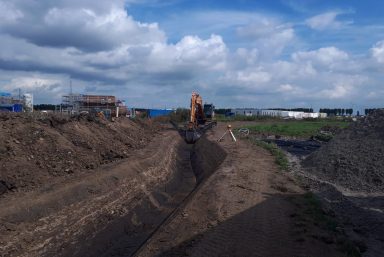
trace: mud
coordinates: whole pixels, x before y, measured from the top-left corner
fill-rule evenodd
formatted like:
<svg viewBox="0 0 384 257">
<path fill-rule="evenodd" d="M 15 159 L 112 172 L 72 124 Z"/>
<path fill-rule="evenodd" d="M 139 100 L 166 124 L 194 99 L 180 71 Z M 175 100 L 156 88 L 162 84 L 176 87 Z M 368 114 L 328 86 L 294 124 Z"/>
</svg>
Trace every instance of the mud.
<svg viewBox="0 0 384 257">
<path fill-rule="evenodd" d="M 282 149 L 292 154 L 303 157 L 308 155 L 319 149 L 324 143 L 322 143 L 312 140 L 291 140 L 273 139 L 269 139 L 267 140 L 263 140 L 267 142 L 272 142 L 274 143 Z"/>
</svg>

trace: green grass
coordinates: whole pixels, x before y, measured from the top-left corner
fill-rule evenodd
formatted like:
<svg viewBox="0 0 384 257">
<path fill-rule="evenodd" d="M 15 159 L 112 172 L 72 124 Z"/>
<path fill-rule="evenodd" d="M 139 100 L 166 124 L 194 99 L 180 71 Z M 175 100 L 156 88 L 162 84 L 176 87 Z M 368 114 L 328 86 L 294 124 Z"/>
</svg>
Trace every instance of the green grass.
<svg viewBox="0 0 384 257">
<path fill-rule="evenodd" d="M 215 120 L 218 121 L 224 122 L 237 121 L 274 121 L 282 119 L 278 117 L 259 116 L 254 116 L 238 115 L 230 117 L 225 117 L 225 115 L 221 114 L 215 114 Z"/>
<path fill-rule="evenodd" d="M 286 136 L 297 136 L 304 137 L 313 135 L 317 134 L 320 129 L 325 126 L 336 126 L 341 128 L 345 128 L 351 123 L 344 121 L 329 121 L 325 120 L 323 121 L 295 121 L 277 122 L 273 124 L 260 124 L 251 126 L 247 126 L 251 132 L 264 133 L 271 133 Z"/>
<path fill-rule="evenodd" d="M 283 170 L 287 171 L 289 167 L 289 165 L 288 167 L 289 162 L 286 156 L 282 150 L 275 144 L 273 143 L 269 143 L 250 137 L 249 139 L 255 144 L 269 151 L 275 158 L 275 163 L 279 166 L 281 170 Z"/>
</svg>

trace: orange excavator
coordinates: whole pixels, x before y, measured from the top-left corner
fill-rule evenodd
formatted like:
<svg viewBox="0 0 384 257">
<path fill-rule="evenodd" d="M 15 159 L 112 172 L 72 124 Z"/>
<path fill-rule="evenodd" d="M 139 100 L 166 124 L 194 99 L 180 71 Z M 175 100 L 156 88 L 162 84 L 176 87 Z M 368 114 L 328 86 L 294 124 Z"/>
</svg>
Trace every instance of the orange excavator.
<svg viewBox="0 0 384 257">
<path fill-rule="evenodd" d="M 202 135 L 207 129 L 211 128 L 216 125 L 216 122 L 211 119 L 214 117 L 214 106 L 211 104 L 205 104 L 203 107 L 203 101 L 201 96 L 197 92 L 193 92 L 191 97 L 190 114 L 190 120 L 185 131 L 185 140 L 188 144 L 192 144 L 196 142 Z"/>
</svg>

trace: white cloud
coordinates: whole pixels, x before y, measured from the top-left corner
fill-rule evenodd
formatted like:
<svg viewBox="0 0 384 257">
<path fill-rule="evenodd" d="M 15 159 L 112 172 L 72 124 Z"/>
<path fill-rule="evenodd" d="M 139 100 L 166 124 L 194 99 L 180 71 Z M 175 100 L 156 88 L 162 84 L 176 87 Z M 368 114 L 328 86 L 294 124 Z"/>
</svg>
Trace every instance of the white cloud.
<svg viewBox="0 0 384 257">
<path fill-rule="evenodd" d="M 344 14 L 341 12 L 332 11 L 324 13 L 312 17 L 308 19 L 305 21 L 306 25 L 315 30 L 335 29 L 339 29 L 347 25 L 352 23 L 352 21 L 341 21 L 337 20 L 337 17 L 342 14 Z"/>
<path fill-rule="evenodd" d="M 178 62 L 187 63 L 191 65 L 196 65 L 196 64 L 209 69 L 221 69 L 225 68 L 226 47 L 221 37 L 216 35 L 212 35 L 208 40 L 203 40 L 196 36 L 187 36 L 183 38 L 180 42 L 173 46 L 176 55 L 175 58 Z"/>
<path fill-rule="evenodd" d="M 344 64 L 349 61 L 349 57 L 347 53 L 335 47 L 324 47 L 326 48 L 321 48 L 317 50 L 311 51 L 300 51 L 292 54 L 292 58 L 294 62 L 299 63 L 308 63 L 316 67 L 322 67 L 331 70 L 338 69 L 342 69 L 346 68 Z"/>
<path fill-rule="evenodd" d="M 156 23 L 143 23 L 127 14 L 123 0 L 116 1 L 66 0 L 44 1 L 0 0 L 0 5 L 11 11 L 1 18 L 0 33 L 0 90 L 13 91 L 17 88 L 35 93 L 39 102 L 59 102 L 62 94 L 68 92 L 69 78 L 72 78 L 75 93 L 103 93 L 114 94 L 127 99 L 128 104 L 144 107 L 162 105 L 176 107 L 182 105 L 187 106 L 189 92 L 200 89 L 203 96 L 219 106 L 252 106 L 256 107 L 293 106 L 317 103 L 348 103 L 367 92 L 371 98 L 373 92 L 383 95 L 382 91 L 378 90 L 382 75 L 375 73 L 384 61 L 384 41 L 380 41 L 370 49 L 372 58 L 363 54 L 358 56 L 339 47 L 331 45 L 307 51 L 302 48 L 295 30 L 296 26 L 273 16 L 248 12 L 207 12 L 193 13 L 183 19 L 182 24 L 173 22 L 182 32 L 179 38 L 168 40 L 164 29 Z M 312 18 L 308 23 L 316 28 L 338 28 L 346 23 L 337 20 L 339 12 L 323 16 L 323 23 Z M 183 22 L 195 22 L 196 31 L 190 30 L 184 26 Z M 372 72 L 373 76 L 368 76 L 366 72 Z M 227 33 L 221 33 L 227 27 Z"/>
<path fill-rule="evenodd" d="M 70 47 L 74 47 L 84 51 L 92 51 L 109 50 L 124 44 L 134 45 L 149 42 L 166 42 L 165 33 L 159 29 L 158 24 L 154 23 L 147 24 L 138 22 L 128 15 L 124 9 L 111 6 L 108 10 L 101 14 L 96 9 L 90 8 L 74 8 L 73 6 L 61 7 L 54 7 L 47 9 L 45 13 L 31 17 L 20 18 L 17 23 L 7 24 L 0 25 L 2 29 L 12 36 L 24 39 L 36 45 L 63 48 Z"/>
<path fill-rule="evenodd" d="M 281 92 L 291 92 L 295 89 L 294 86 L 293 86 L 289 84 L 283 84 L 282 86 L 281 84 L 278 88 L 278 91 Z"/>
<path fill-rule="evenodd" d="M 371 53 L 375 60 L 379 63 L 384 63 L 384 40 L 376 43 L 374 47 L 371 48 Z"/>
<path fill-rule="evenodd" d="M 24 16 L 22 11 L 16 8 L 12 3 L 13 2 L 0 1 L 0 22 L 5 24 L 9 23 L 13 23 Z"/>
<path fill-rule="evenodd" d="M 68 93 L 69 87 L 63 84 L 64 80 L 69 86 L 69 81 L 68 76 L 58 75 L 50 75 L 38 73 L 14 72 L 8 72 L 4 74 L 0 71 L 0 77 L 4 80 L 0 84 L 0 89 L 18 95 L 20 89 L 22 93 L 32 93 L 34 96 L 35 102 L 46 103 L 53 103 L 61 101 L 61 95 Z"/>
<path fill-rule="evenodd" d="M 295 32 L 291 24 L 284 24 L 275 19 L 264 17 L 247 25 L 243 26 L 237 28 L 237 32 L 240 37 L 243 37 L 253 41 L 253 45 L 259 49 L 261 54 L 265 56 L 278 55 L 283 51 L 286 46 L 290 44 L 294 40 L 295 36 Z"/>
</svg>

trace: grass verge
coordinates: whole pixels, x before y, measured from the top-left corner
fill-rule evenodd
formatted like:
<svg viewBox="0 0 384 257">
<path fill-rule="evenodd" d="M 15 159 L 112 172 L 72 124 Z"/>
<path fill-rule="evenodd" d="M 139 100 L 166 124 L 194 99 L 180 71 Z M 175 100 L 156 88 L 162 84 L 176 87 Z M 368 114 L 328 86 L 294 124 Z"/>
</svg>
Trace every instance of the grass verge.
<svg viewBox="0 0 384 257">
<path fill-rule="evenodd" d="M 269 151 L 275 158 L 275 163 L 279 166 L 281 170 L 287 171 L 289 167 L 289 163 L 287 158 L 285 154 L 277 145 L 273 143 L 269 143 L 250 137 L 249 136 L 249 140 L 256 145 L 261 147 Z"/>
<path fill-rule="evenodd" d="M 260 124 L 246 127 L 252 132 L 263 133 L 270 133 L 282 135 L 287 136 L 295 136 L 306 137 L 317 134 L 322 127 L 329 126 L 341 128 L 345 128 L 351 123 L 346 121 L 320 120 L 322 121 L 293 121 L 279 122 L 272 124 Z"/>
</svg>

